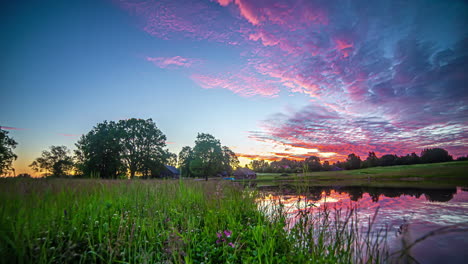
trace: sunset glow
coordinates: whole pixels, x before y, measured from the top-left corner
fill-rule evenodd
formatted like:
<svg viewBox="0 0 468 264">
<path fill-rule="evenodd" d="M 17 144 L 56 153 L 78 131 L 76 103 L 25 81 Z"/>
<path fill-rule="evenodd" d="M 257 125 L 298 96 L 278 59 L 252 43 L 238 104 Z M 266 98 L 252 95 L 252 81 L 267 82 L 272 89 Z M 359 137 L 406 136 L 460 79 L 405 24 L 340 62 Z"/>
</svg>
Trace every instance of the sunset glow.
<svg viewBox="0 0 468 264">
<path fill-rule="evenodd" d="M 253 159 L 279 160 L 283 158 L 302 160 L 312 155 L 331 162 L 345 159 L 348 154 L 354 153 L 364 159 L 371 150 L 378 155 L 419 153 L 425 148 L 444 148 L 455 157 L 468 154 L 468 32 L 467 21 L 468 5 L 466 1 L 393 1 L 225 0 L 160 0 L 105 0 L 101 1 L 75 1 L 60 4 L 52 1 L 30 4 L 13 1 L 2 8 L 3 56 L 1 64 L 2 110 L 0 116 L 0 124 L 19 144 L 15 151 L 19 158 L 14 164 L 17 173 L 32 172 L 27 166 L 49 145 L 64 145 L 73 150 L 77 140 L 99 122 L 127 118 L 152 118 L 167 137 L 169 150 L 177 154 L 183 146 L 192 146 L 198 132 L 211 133 L 238 154 L 243 165 Z"/>
</svg>

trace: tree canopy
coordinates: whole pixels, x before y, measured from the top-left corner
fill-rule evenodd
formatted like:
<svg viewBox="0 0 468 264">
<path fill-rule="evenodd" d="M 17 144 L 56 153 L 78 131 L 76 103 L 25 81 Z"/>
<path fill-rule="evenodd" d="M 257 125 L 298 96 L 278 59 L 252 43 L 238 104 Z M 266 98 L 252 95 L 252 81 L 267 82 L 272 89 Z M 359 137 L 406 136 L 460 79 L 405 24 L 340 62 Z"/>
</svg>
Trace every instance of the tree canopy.
<svg viewBox="0 0 468 264">
<path fill-rule="evenodd" d="M 52 175 L 52 176 L 61 177 L 69 175 L 74 166 L 72 155 L 71 157 L 70 152 L 66 146 L 51 146 L 49 150 L 44 150 L 41 155 L 29 165 L 34 171 L 39 172 L 44 172 L 46 177 Z"/>
<path fill-rule="evenodd" d="M 120 173 L 125 173 L 125 168 L 121 158 L 122 150 L 122 145 L 120 144 L 121 136 L 119 129 L 116 123 L 112 121 L 109 122 L 105 121 L 98 124 L 89 132 L 81 137 L 80 139 L 76 144 L 77 150 L 75 151 L 77 163 L 77 168 L 82 174 L 95 177 L 116 179 Z"/>
<path fill-rule="evenodd" d="M 17 143 L 16 141 L 8 136 L 8 131 L 3 130 L 0 126 L 0 175 L 2 175 L 13 169 L 12 167 L 12 163 L 17 157 L 18 156 L 13 153 L 13 149 L 16 147 Z"/>
</svg>

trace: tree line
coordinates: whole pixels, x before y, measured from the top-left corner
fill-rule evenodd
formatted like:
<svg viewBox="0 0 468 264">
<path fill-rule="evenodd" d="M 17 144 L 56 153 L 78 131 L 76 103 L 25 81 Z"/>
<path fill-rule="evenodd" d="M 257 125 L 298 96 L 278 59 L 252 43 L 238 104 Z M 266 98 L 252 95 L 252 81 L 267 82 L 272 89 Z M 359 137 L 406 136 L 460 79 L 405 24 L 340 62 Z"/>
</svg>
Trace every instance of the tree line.
<svg viewBox="0 0 468 264">
<path fill-rule="evenodd" d="M 380 158 L 376 156 L 375 152 L 369 152 L 367 158 L 363 161 L 360 156 L 353 153 L 348 155 L 346 161 L 339 161 L 331 164 L 327 161 L 321 162 L 319 157 L 315 156 L 311 156 L 303 160 L 293 160 L 284 158 L 278 161 L 269 162 L 265 160 L 252 160 L 248 166 L 256 172 L 273 173 L 299 173 L 313 171 L 349 170 L 381 166 L 408 165 L 414 164 L 443 162 L 454 161 L 453 157 L 444 149 L 440 148 L 429 148 L 423 150 L 419 156 L 415 153 L 408 154 L 404 156 L 400 156 L 393 154 L 387 154 L 380 157 Z M 468 156 L 464 157 L 459 157 L 456 161 L 468 160 Z"/>
<path fill-rule="evenodd" d="M 58 177 L 69 176 L 112 179 L 133 177 L 152 178 L 160 177 L 161 173 L 167 169 L 165 165 L 177 166 L 182 170 L 183 176 L 188 177 L 212 176 L 217 175 L 230 174 L 239 164 L 236 154 L 226 146 L 222 146 L 219 140 L 209 134 L 199 133 L 195 141 L 195 147 L 185 146 L 179 154 L 171 153 L 166 147 L 166 137 L 151 119 L 139 119 L 133 118 L 116 122 L 112 121 L 106 121 L 99 123 L 90 131 L 79 139 L 73 152 L 65 146 L 52 146 L 47 150 L 42 151 L 41 156 L 35 159 L 30 165 L 33 170 L 45 176 L 53 176 Z M 12 161 L 18 157 L 12 152 L 18 143 L 7 135 L 8 131 L 0 130 L 0 163 L 0 176 L 12 169 Z"/>
</svg>

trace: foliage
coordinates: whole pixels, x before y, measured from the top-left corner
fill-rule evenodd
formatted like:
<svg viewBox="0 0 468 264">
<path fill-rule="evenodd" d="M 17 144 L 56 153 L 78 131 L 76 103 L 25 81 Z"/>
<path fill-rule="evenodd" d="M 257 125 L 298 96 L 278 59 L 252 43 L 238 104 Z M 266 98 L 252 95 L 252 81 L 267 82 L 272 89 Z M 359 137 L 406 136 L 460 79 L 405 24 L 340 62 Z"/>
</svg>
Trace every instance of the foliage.
<svg viewBox="0 0 468 264">
<path fill-rule="evenodd" d="M 73 167 L 73 159 L 70 155 L 70 151 L 68 150 L 66 146 L 51 146 L 49 150 L 45 150 L 42 152 L 41 157 L 36 158 L 29 166 L 36 172 L 44 172 L 46 176 L 53 175 L 51 176 L 61 177 L 69 175 Z"/>
<path fill-rule="evenodd" d="M 191 172 L 197 176 L 205 176 L 205 180 L 209 176 L 213 176 L 222 171 L 223 167 L 223 152 L 222 147 L 220 141 L 209 134 L 203 133 L 198 133 L 193 150 L 193 154 L 194 158 L 190 164 L 190 168 Z"/>
<path fill-rule="evenodd" d="M 239 161 L 236 155 L 229 147 L 225 146 L 223 146 L 222 149 L 222 170 L 226 172 L 230 175 L 231 175 L 233 171 L 239 167 Z"/>
<path fill-rule="evenodd" d="M 424 149 L 421 153 L 421 161 L 424 163 L 430 163 L 443 162 L 452 161 L 453 157 L 445 150 L 440 148 L 433 148 L 431 149 Z"/>
<path fill-rule="evenodd" d="M 132 119 L 120 120 L 117 125 L 120 132 L 122 151 L 122 158 L 127 170 L 130 172 L 130 178 L 134 177 L 136 173 L 140 173 L 144 176 L 157 176 L 162 170 L 167 158 L 167 152 L 163 149 L 166 145 L 166 136 L 157 128 L 155 123 L 150 119 L 145 120 L 133 118 Z"/>
<path fill-rule="evenodd" d="M 358 156 L 353 153 L 351 154 L 349 154 L 347 159 L 346 162 L 346 169 L 357 169 L 361 168 L 361 162 L 362 162 L 359 156 Z"/>
<path fill-rule="evenodd" d="M 306 163 L 309 171 L 318 171 L 322 170 L 322 166 L 320 162 L 320 158 L 316 156 L 308 156 L 310 157 L 306 158 L 304 162 Z"/>
<path fill-rule="evenodd" d="M 8 136 L 8 131 L 3 130 L 0 126 L 0 175 L 2 175 L 6 173 L 12 169 L 12 163 L 17 157 L 18 156 L 13 153 L 13 149 L 16 147 L 17 143 L 16 141 Z"/>
<path fill-rule="evenodd" d="M 190 170 L 190 164 L 193 160 L 194 159 L 193 154 L 193 150 L 188 146 L 184 146 L 180 152 L 179 151 L 178 160 L 178 167 L 179 167 L 181 171 L 182 177 L 190 177 L 193 175 Z"/>
<path fill-rule="evenodd" d="M 178 158 L 176 154 L 174 153 L 172 153 L 168 150 L 166 150 L 167 159 L 166 157 L 167 162 L 165 163 L 170 166 L 177 167 L 178 163 Z"/>
<path fill-rule="evenodd" d="M 79 141 L 75 144 L 77 148 L 75 155 L 77 162 L 77 168 L 84 176 L 97 175 L 101 178 L 108 178 L 113 179 L 117 178 L 119 174 L 124 173 L 124 165 L 121 158 L 122 148 L 120 141 L 120 132 L 115 122 L 111 121 L 109 122 L 105 121 L 98 124 L 89 132 L 81 137 Z"/>
</svg>

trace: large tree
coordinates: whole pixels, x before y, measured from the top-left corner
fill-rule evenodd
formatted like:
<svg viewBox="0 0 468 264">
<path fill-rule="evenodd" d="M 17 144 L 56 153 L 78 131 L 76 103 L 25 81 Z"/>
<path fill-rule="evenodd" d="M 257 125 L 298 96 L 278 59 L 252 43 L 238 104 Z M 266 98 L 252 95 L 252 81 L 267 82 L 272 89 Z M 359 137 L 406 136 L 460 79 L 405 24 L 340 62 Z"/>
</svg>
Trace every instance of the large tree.
<svg viewBox="0 0 468 264">
<path fill-rule="evenodd" d="M 193 149 L 194 160 L 191 161 L 190 168 L 191 172 L 198 176 L 205 176 L 205 179 L 208 180 L 208 176 L 212 176 L 219 172 L 224 168 L 222 168 L 223 158 L 223 154 L 222 147 L 220 141 L 209 134 L 203 133 L 199 133 L 196 139 L 194 148 Z"/>
<path fill-rule="evenodd" d="M 320 171 L 322 168 L 322 166 L 320 162 L 320 158 L 316 156 L 311 156 L 307 158 L 306 158 L 304 162 L 308 169 L 308 170 L 313 171 Z"/>
<path fill-rule="evenodd" d="M 161 171 L 167 159 L 167 154 L 164 148 L 166 145 L 166 136 L 159 130 L 151 118 L 146 120 L 133 118 L 132 119 L 122 120 L 119 121 L 118 126 L 121 134 L 122 156 L 125 165 L 130 173 L 130 177 L 133 178 L 139 171 L 143 176 L 156 175 Z"/>
<path fill-rule="evenodd" d="M 8 136 L 8 131 L 3 130 L 0 126 L 0 175 L 2 175 L 13 169 L 12 166 L 12 162 L 18 157 L 13 153 L 13 149 L 17 146 L 17 142 Z"/>
<path fill-rule="evenodd" d="M 359 156 L 358 156 L 353 153 L 351 154 L 349 154 L 347 159 L 346 162 L 346 169 L 351 169 L 351 170 L 355 169 L 359 169 L 361 166 L 361 162 L 362 162 Z"/>
<path fill-rule="evenodd" d="M 59 177 L 65 176 L 69 174 L 73 168 L 73 159 L 69 151 L 66 146 L 51 146 L 49 150 L 44 150 L 41 155 L 29 165 L 34 171 L 39 172 L 44 172 L 46 177 L 50 174 Z"/>
<path fill-rule="evenodd" d="M 120 173 L 124 173 L 124 166 L 121 158 L 122 146 L 120 142 L 121 138 L 121 135 L 116 123 L 112 121 L 109 122 L 105 121 L 98 124 L 89 132 L 85 135 L 82 136 L 76 145 L 77 149 L 75 153 L 77 161 L 77 169 L 85 176 L 93 176 L 103 178 L 117 178 Z"/>
<path fill-rule="evenodd" d="M 453 157 L 449 154 L 447 150 L 440 148 L 434 148 L 430 149 L 424 149 L 421 153 L 421 161 L 424 163 L 432 163 L 443 162 L 452 161 Z"/>
</svg>

